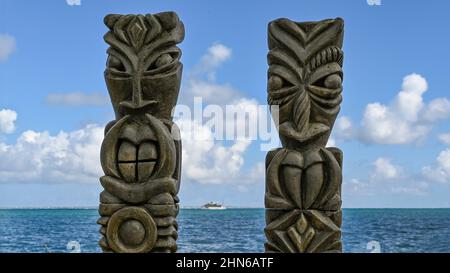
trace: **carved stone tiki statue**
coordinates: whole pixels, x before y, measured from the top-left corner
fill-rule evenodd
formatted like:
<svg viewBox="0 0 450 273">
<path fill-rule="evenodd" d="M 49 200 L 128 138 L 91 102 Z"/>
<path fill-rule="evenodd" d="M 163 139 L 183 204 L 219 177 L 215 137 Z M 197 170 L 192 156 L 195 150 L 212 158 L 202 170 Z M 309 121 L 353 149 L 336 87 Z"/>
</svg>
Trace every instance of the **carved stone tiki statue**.
<svg viewBox="0 0 450 273">
<path fill-rule="evenodd" d="M 179 201 L 177 195 L 180 186 L 181 148 L 178 127 L 172 121 L 172 110 L 177 101 L 182 71 L 182 65 L 180 61 L 181 51 L 176 45 L 184 39 L 184 26 L 175 13 L 171 12 L 141 15 L 122 15 L 112 14 L 105 17 L 104 21 L 109 30 L 103 38 L 109 44 L 107 66 L 105 72 L 105 79 L 115 114 L 115 119 L 105 127 L 105 137 L 101 147 L 101 163 L 105 175 L 99 179 L 104 189 L 100 194 L 99 219 L 101 238 L 99 243 L 104 252 L 175 252 L 178 226 L 175 218 L 179 210 Z"/>
<path fill-rule="evenodd" d="M 266 252 L 341 252 L 342 248 L 340 227 L 342 219 L 341 207 L 342 153 L 338 148 L 325 148 L 333 125 L 340 109 L 343 75 L 342 69 L 343 61 L 342 45 L 343 41 L 343 20 L 339 18 L 315 22 L 295 22 L 283 18 L 270 22 L 268 28 L 269 51 L 268 56 L 268 102 L 271 106 L 272 114 L 278 125 L 279 136 L 283 147 L 270 151 L 266 157 L 266 191 L 265 195 L 266 223 L 265 233 L 267 240 L 265 246 Z"/>
</svg>

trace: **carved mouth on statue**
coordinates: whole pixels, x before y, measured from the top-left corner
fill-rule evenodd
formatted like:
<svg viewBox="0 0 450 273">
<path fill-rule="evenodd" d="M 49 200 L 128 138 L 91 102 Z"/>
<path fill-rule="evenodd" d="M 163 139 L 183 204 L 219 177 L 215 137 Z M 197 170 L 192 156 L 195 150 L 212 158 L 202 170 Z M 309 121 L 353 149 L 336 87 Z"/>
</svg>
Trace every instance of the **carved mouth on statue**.
<svg viewBox="0 0 450 273">
<path fill-rule="evenodd" d="M 117 160 L 118 169 L 122 177 L 126 182 L 131 183 L 137 183 L 142 182 L 148 180 L 152 174 L 154 170 L 157 163 L 157 145 L 151 141 L 146 141 L 140 144 L 136 144 L 126 139 L 121 141 L 118 152 Z"/>
<path fill-rule="evenodd" d="M 307 127 L 304 127 L 303 130 L 299 131 L 295 129 L 292 122 L 288 121 L 283 123 L 279 126 L 279 133 L 289 139 L 292 139 L 304 144 L 308 144 L 320 138 L 324 135 L 330 131 L 330 127 L 324 124 L 320 123 L 306 123 Z"/>
<path fill-rule="evenodd" d="M 118 163 L 120 172 L 122 176 L 127 182 L 132 183 L 138 183 L 143 181 L 150 176 L 156 164 L 156 160 L 146 159 L 148 160 L 126 161 L 119 161 Z"/>
<path fill-rule="evenodd" d="M 323 136 L 329 133 L 331 129 L 330 126 L 321 122 L 323 120 L 334 120 L 340 109 L 339 106 L 342 100 L 341 91 L 342 93 L 342 88 L 331 89 L 318 87 L 313 85 L 306 86 L 306 91 L 297 97 L 293 110 L 293 119 L 295 123 L 289 120 L 279 125 L 279 133 L 287 138 L 303 144 L 311 144 L 317 141 L 324 142 Z M 311 116 L 313 112 L 315 116 Z"/>
<path fill-rule="evenodd" d="M 141 112 L 145 112 L 149 110 L 153 107 L 159 102 L 155 100 L 142 100 L 138 103 L 137 103 L 129 101 L 123 101 L 119 103 L 120 109 L 121 107 L 121 112 L 127 114 L 137 114 Z"/>
</svg>

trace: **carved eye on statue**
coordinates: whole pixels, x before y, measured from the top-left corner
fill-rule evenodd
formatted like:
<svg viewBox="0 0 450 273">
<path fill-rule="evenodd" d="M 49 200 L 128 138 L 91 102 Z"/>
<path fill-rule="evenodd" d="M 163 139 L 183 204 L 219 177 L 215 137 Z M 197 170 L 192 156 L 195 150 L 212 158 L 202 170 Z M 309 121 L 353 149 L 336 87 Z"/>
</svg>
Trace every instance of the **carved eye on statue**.
<svg viewBox="0 0 450 273">
<path fill-rule="evenodd" d="M 162 67 L 171 63 L 173 60 L 172 56 L 169 54 L 167 53 L 162 55 L 158 58 L 157 59 L 155 63 L 155 67 L 157 68 Z"/>
<path fill-rule="evenodd" d="M 337 74 L 333 74 L 328 76 L 327 76 L 324 81 L 324 85 L 326 88 L 335 89 L 340 88 L 342 85 L 342 81 L 341 77 Z"/>
<path fill-rule="evenodd" d="M 125 72 L 126 70 L 122 62 L 116 57 L 110 55 L 108 58 L 107 65 L 107 67 L 121 72 Z"/>
<path fill-rule="evenodd" d="M 270 90 L 275 90 L 280 89 L 283 85 L 283 81 L 279 76 L 273 75 L 269 77 L 268 84 Z"/>
<path fill-rule="evenodd" d="M 324 77 L 316 81 L 315 81 L 313 85 L 319 87 L 331 89 L 338 89 L 342 87 L 342 77 L 337 73 L 336 73 Z"/>
<path fill-rule="evenodd" d="M 149 74 L 165 72 L 170 70 L 175 67 L 175 65 L 179 62 L 177 62 L 179 55 L 179 53 L 175 52 L 167 52 L 169 53 L 164 53 L 156 58 L 149 66 L 146 71 L 151 73 Z"/>
<path fill-rule="evenodd" d="M 270 75 L 268 81 L 268 89 L 274 91 L 274 90 L 278 90 L 282 88 L 291 87 L 293 86 L 290 82 L 285 80 L 281 77 L 277 75 Z"/>
</svg>

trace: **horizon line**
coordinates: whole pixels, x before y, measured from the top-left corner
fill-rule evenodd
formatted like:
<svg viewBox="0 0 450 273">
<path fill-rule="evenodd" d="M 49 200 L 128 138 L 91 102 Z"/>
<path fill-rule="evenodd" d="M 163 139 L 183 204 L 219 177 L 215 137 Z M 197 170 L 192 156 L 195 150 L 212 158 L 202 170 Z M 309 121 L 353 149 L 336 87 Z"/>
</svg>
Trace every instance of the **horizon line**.
<svg viewBox="0 0 450 273">
<path fill-rule="evenodd" d="M 9 206 L 1 207 L 0 205 L 0 210 L 13 209 L 70 209 L 87 209 L 85 210 L 94 209 L 98 209 L 98 206 L 50 206 L 46 207 L 24 206 L 23 207 L 19 206 Z M 344 207 L 341 209 L 450 209 L 450 207 Z M 227 209 L 265 209 L 264 207 L 244 206 L 228 206 Z M 185 207 L 180 207 L 180 209 L 202 209 L 202 206 L 183 206 Z"/>
</svg>

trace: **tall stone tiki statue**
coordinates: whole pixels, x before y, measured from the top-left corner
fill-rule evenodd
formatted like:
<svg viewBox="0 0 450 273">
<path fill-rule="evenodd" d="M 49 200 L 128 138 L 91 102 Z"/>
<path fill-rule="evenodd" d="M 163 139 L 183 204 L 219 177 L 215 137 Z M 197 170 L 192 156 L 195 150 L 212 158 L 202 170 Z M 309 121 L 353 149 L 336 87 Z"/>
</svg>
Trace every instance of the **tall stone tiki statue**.
<svg viewBox="0 0 450 273">
<path fill-rule="evenodd" d="M 278 126 L 279 135 L 283 147 L 270 151 L 266 157 L 266 191 L 265 195 L 266 217 L 266 224 L 265 232 L 267 240 L 265 246 L 266 252 L 341 252 L 342 248 L 340 227 L 342 219 L 341 207 L 342 153 L 338 148 L 325 148 L 333 125 L 340 109 L 343 74 L 342 70 L 343 58 L 342 46 L 343 40 L 343 20 L 339 18 L 331 20 L 298 23 L 284 18 L 270 22 L 268 28 L 269 51 L 268 56 L 268 102 L 271 106 L 273 118 L 279 121 Z"/>
<path fill-rule="evenodd" d="M 175 218 L 179 210 L 179 200 L 177 196 L 180 187 L 181 145 L 178 128 L 172 121 L 172 109 L 176 104 L 179 92 L 182 69 L 180 61 L 181 51 L 176 45 L 184 39 L 184 26 L 175 13 L 171 12 L 141 15 L 107 15 L 104 21 L 109 30 L 103 38 L 109 44 L 107 65 L 104 75 L 116 118 L 106 126 L 104 140 L 101 147 L 101 163 L 105 175 L 99 179 L 104 189 L 100 194 L 99 219 L 101 238 L 99 243 L 104 252 L 175 252 L 178 226 Z"/>
</svg>

